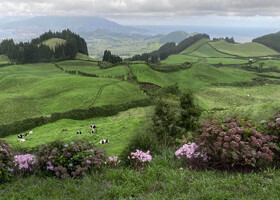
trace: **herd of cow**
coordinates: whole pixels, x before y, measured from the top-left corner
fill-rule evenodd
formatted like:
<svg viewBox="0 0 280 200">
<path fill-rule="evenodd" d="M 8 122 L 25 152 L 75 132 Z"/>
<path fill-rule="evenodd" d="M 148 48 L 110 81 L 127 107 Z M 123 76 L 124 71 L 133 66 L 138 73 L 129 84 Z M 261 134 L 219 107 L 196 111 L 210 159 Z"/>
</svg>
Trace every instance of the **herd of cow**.
<svg viewBox="0 0 280 200">
<path fill-rule="evenodd" d="M 23 138 L 29 136 L 29 134 L 33 134 L 33 131 L 28 131 L 30 132 L 25 132 L 27 133 L 23 134 L 18 135 L 19 142 L 24 142 L 27 141 Z M 90 128 L 91 128 L 90 133 L 92 134 L 97 133 L 97 128 L 96 130 L 97 126 L 96 125 L 92 125 L 91 123 Z M 109 143 L 109 139 L 103 139 L 102 141 L 101 139 L 99 143 L 102 144 Z M 76 133 L 77 135 L 81 135 L 82 133 L 82 131 L 77 131 Z"/>
</svg>

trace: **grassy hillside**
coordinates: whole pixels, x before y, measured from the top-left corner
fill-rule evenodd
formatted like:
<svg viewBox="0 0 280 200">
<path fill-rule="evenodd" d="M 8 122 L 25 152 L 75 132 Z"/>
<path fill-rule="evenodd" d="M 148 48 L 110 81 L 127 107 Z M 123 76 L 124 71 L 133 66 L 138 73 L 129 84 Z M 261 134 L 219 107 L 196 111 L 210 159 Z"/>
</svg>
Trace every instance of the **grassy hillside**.
<svg viewBox="0 0 280 200">
<path fill-rule="evenodd" d="M 59 63 L 60 66 L 64 68 L 62 69 L 69 70 L 75 70 L 87 73 L 94 74 L 101 76 L 107 77 L 108 76 L 118 76 L 127 75 L 127 71 L 126 66 L 118 66 L 110 68 L 104 69 L 100 69 L 97 62 L 76 61 L 73 60 L 71 61 L 72 60 L 68 61 L 64 61 Z"/>
<path fill-rule="evenodd" d="M 214 83 L 224 83 L 224 82 L 228 83 L 245 81 L 249 81 L 253 78 L 256 77 L 253 73 L 241 70 L 229 68 L 216 68 L 204 63 L 198 63 L 193 65 L 190 69 L 178 71 L 179 72 L 166 73 L 155 71 L 150 68 L 144 64 L 136 64 L 130 65 L 131 70 L 133 75 L 137 76 L 138 81 L 143 82 L 150 82 L 161 86 L 165 86 L 177 83 L 182 90 L 190 89 L 195 90 L 199 89 L 200 90 L 206 87 L 210 86 Z"/>
<path fill-rule="evenodd" d="M 83 54 L 78 52 L 75 57 L 76 60 L 93 61 L 97 61 L 95 59 L 91 57 L 86 55 L 87 54 Z"/>
<path fill-rule="evenodd" d="M 206 44 L 201 45 L 198 49 L 191 53 L 189 54 L 191 55 L 201 57 L 231 57 L 231 56 L 221 53 L 212 48 L 208 43 L 204 43 Z"/>
<path fill-rule="evenodd" d="M 11 63 L 11 61 L 7 55 L 1 54 L 0 57 L 0 64 L 4 64 Z"/>
<path fill-rule="evenodd" d="M 209 42 L 211 40 L 204 38 L 200 40 L 186 49 L 179 54 L 188 54 L 196 50 L 202 45 L 205 43 Z"/>
<path fill-rule="evenodd" d="M 256 42 L 264 45 L 268 47 L 277 51 L 278 53 L 280 50 L 280 32 L 278 32 L 276 33 L 270 34 L 262 36 L 258 38 L 253 39 L 253 42 Z"/>
<path fill-rule="evenodd" d="M 166 64 L 181 64 L 187 62 L 198 62 L 198 58 L 194 56 L 184 55 L 178 54 L 174 54 L 176 55 L 171 55 L 166 58 L 166 59 L 161 61 L 161 63 Z"/>
<path fill-rule="evenodd" d="M 66 42 L 66 40 L 59 38 L 52 38 L 50 39 L 49 39 L 43 42 L 42 43 L 48 46 L 53 50 L 55 50 L 55 47 L 61 44 L 65 44 Z"/>
<path fill-rule="evenodd" d="M 56 112 L 64 112 L 73 109 L 82 108 L 86 108 L 91 105 L 97 94 L 102 89 L 96 102 L 96 105 L 103 105 L 124 103 L 133 100 L 147 98 L 140 90 L 138 86 L 127 82 L 121 82 L 117 79 L 84 77 L 75 75 L 70 75 L 63 72 L 51 64 L 44 63 L 43 64 L 18 65 L 2 68 L 0 70 L 0 104 L 4 105 L 2 114 L 0 117 L 0 124 L 4 124 L 23 119 L 38 116 L 44 116 Z M 114 98 L 109 96 L 110 92 L 114 94 Z M 123 96 L 127 96 L 124 100 Z"/>
<path fill-rule="evenodd" d="M 145 108 L 137 108 L 122 112 L 115 116 L 109 117 L 94 118 L 85 120 L 75 120 L 65 119 L 33 129 L 34 134 L 27 137 L 25 143 L 19 143 L 18 140 L 17 135 L 12 135 L 5 138 L 11 146 L 13 148 L 31 148 L 36 147 L 44 143 L 48 143 L 59 139 L 67 143 L 74 142 L 80 140 L 86 140 L 93 143 L 98 147 L 105 149 L 108 156 L 118 155 L 122 152 L 126 145 L 128 139 L 133 135 L 135 131 L 141 128 L 145 120 L 147 114 L 151 113 L 151 107 Z M 97 133 L 93 134 L 90 133 L 90 125 L 94 123 L 97 127 Z M 109 139 L 110 143 L 103 145 L 98 142 L 103 139 Z M 82 131 L 82 135 L 77 135 L 76 132 L 80 130 Z"/>
<path fill-rule="evenodd" d="M 227 42 L 223 40 L 220 40 L 216 42 L 210 42 L 209 44 L 215 48 L 219 51 L 229 54 L 235 55 L 243 57 L 254 57 L 259 56 L 276 55 L 280 55 L 277 52 L 261 44 L 257 43 L 251 43 L 235 44 L 227 43 Z"/>
</svg>

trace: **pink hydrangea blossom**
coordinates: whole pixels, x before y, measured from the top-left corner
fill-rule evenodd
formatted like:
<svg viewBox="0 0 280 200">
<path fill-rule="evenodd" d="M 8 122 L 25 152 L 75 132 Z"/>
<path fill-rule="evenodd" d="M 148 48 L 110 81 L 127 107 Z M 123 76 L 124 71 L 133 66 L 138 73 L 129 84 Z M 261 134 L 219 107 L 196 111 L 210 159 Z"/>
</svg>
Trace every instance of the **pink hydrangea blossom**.
<svg viewBox="0 0 280 200">
<path fill-rule="evenodd" d="M 34 166 L 37 162 L 36 156 L 31 154 L 28 154 L 24 155 L 18 155 L 14 156 L 14 162 L 15 166 L 19 168 L 20 169 L 22 169 L 32 171 L 34 167 Z"/>
<path fill-rule="evenodd" d="M 182 157 L 180 156 L 184 156 L 188 159 L 197 158 L 203 158 L 204 161 L 207 161 L 207 156 L 199 152 L 196 152 L 196 151 L 198 147 L 199 146 L 195 143 L 188 143 L 190 144 L 185 144 L 179 149 L 175 152 L 175 156 L 180 159 Z"/>
<path fill-rule="evenodd" d="M 149 154 L 150 152 L 151 151 L 147 151 L 146 153 L 141 151 L 137 149 L 136 152 L 131 152 L 131 159 L 137 160 L 143 163 L 146 162 L 151 162 L 152 158 L 153 157 Z"/>
</svg>

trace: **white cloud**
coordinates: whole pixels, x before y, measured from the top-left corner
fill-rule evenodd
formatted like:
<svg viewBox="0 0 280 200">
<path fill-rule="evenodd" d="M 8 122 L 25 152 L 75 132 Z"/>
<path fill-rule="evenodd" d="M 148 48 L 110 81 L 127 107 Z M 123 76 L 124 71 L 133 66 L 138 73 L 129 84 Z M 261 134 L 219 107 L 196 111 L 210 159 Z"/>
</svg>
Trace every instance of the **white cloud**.
<svg viewBox="0 0 280 200">
<path fill-rule="evenodd" d="M 0 5 L 0 11 L 1 15 L 120 15 L 149 16 L 179 16 L 202 15 L 240 16 L 254 16 L 258 15 L 271 16 L 280 16 L 280 1 L 276 0 L 245 0 L 247 1 L 239 0 L 193 0 L 189 1 L 185 0 L 47 0 L 1 0 Z"/>
</svg>

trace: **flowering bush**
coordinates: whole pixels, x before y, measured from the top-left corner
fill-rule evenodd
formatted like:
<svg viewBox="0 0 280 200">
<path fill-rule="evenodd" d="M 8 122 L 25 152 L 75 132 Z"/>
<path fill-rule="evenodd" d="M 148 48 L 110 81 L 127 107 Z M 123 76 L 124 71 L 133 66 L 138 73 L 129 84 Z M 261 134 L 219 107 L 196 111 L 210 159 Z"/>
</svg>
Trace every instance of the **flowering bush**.
<svg viewBox="0 0 280 200">
<path fill-rule="evenodd" d="M 38 162 L 36 156 L 31 154 L 28 154 L 24 155 L 18 155 L 14 156 L 14 160 L 13 162 L 17 173 L 18 171 L 20 177 L 26 174 L 27 173 L 31 173 L 35 171 L 37 167 Z"/>
<path fill-rule="evenodd" d="M 179 159 L 183 158 L 182 157 L 187 160 L 188 163 L 190 168 L 196 167 L 200 167 L 198 166 L 202 163 L 200 162 L 206 162 L 208 159 L 208 157 L 204 154 L 200 152 L 198 152 L 198 145 L 195 143 L 188 143 L 190 144 L 185 144 L 175 152 L 175 156 Z"/>
<path fill-rule="evenodd" d="M 273 149 L 275 148 L 275 144 L 273 141 L 275 137 L 263 134 L 257 131 L 255 125 L 251 120 L 235 119 L 226 119 L 221 121 L 215 120 L 205 122 L 196 138 L 198 146 L 197 151 L 202 152 L 209 158 L 208 163 L 211 167 L 220 167 L 228 169 L 234 167 L 255 167 L 263 161 L 267 161 L 272 162 L 274 154 Z"/>
<path fill-rule="evenodd" d="M 149 154 L 150 152 L 151 151 L 147 151 L 146 153 L 141 151 L 137 149 L 136 152 L 131 152 L 131 154 L 129 158 L 130 159 L 133 161 L 133 168 L 139 170 L 144 169 L 144 166 L 146 162 L 151 162 L 152 158 L 153 157 Z"/>
<path fill-rule="evenodd" d="M 112 156 L 114 157 L 109 157 L 106 162 L 107 165 L 112 168 L 117 168 L 117 167 L 121 161 L 119 160 L 117 156 Z"/>
<path fill-rule="evenodd" d="M 12 168 L 12 156 L 11 149 L 7 142 L 4 140 L 0 139 L 0 183 L 2 183 L 9 180 L 11 176 Z"/>
<path fill-rule="evenodd" d="M 71 142 L 70 144 L 65 144 L 61 142 L 55 142 L 49 145 L 42 145 L 39 150 L 39 162 L 40 168 L 44 171 L 50 172 L 60 178 L 64 179 L 71 176 L 74 177 L 84 176 L 86 172 L 94 168 L 100 168 L 105 158 L 103 151 L 96 149 L 88 143 L 84 142 L 79 142 L 75 143 Z"/>
</svg>

